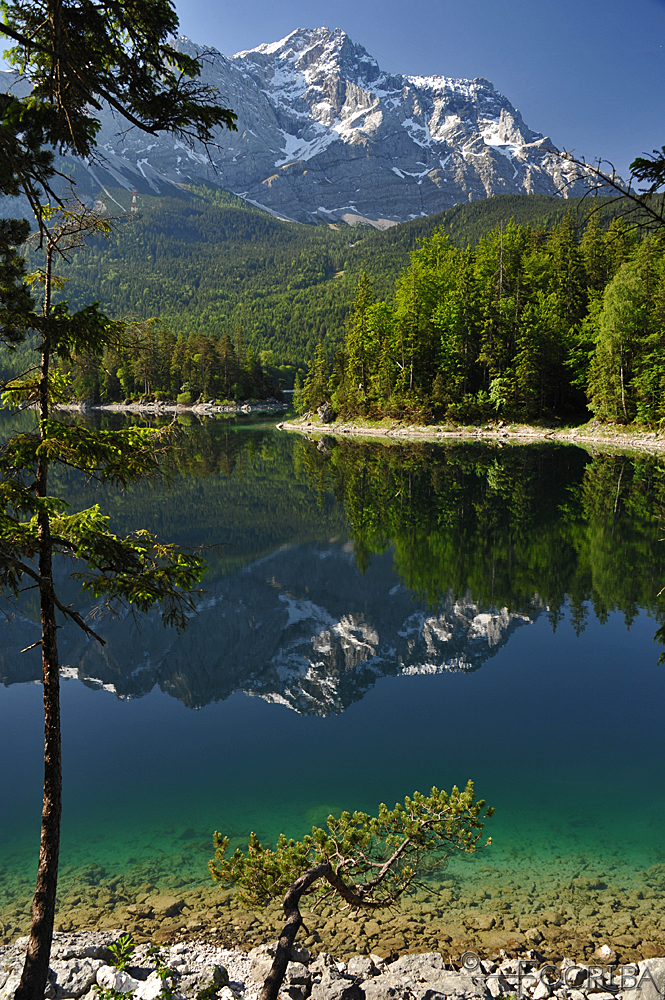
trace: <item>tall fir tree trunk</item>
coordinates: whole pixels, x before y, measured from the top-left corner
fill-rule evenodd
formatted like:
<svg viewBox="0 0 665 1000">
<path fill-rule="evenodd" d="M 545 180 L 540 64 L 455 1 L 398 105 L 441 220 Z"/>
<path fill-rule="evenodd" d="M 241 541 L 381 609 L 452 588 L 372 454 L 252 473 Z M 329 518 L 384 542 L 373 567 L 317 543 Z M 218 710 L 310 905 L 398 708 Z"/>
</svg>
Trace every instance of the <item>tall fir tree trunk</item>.
<svg viewBox="0 0 665 1000">
<path fill-rule="evenodd" d="M 31 930 L 21 980 L 14 1000 L 43 1000 L 48 975 L 55 914 L 60 840 L 62 789 L 61 743 L 57 630 L 53 584 L 52 545 L 49 515 L 42 513 L 38 517 L 39 552 L 41 639 L 43 674 L 44 727 L 44 784 L 40 848 L 36 888 L 33 900 Z M 44 435 L 44 421 L 48 418 L 49 354 L 48 334 L 44 335 L 39 392 L 40 438 Z M 48 461 L 42 457 L 38 463 L 36 479 L 36 496 L 47 497 Z M 47 319 L 50 311 L 51 250 L 49 246 L 46 257 L 44 315 Z"/>
</svg>

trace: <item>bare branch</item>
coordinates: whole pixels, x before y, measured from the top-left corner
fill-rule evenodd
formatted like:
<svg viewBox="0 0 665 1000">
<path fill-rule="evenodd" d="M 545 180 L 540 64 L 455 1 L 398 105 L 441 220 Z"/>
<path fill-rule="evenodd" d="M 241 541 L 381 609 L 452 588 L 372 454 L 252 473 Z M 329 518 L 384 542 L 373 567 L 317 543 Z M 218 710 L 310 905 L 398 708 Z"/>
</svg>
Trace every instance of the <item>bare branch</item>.
<svg viewBox="0 0 665 1000">
<path fill-rule="evenodd" d="M 641 228 L 651 225 L 665 226 L 665 194 L 658 194 L 653 190 L 641 191 L 634 189 L 633 182 L 636 175 L 632 172 L 628 184 L 620 177 L 611 161 L 599 158 L 596 162 L 589 163 L 582 157 L 575 157 L 572 152 L 564 151 L 558 155 L 566 162 L 574 164 L 585 172 L 587 176 L 593 179 L 594 184 L 583 197 L 582 202 L 589 196 L 610 198 L 604 205 L 612 205 L 625 201 L 629 203 L 626 207 L 625 216 L 633 213 L 644 214 L 646 219 L 635 218 L 634 226 Z M 607 193 L 607 189 L 615 195 Z"/>
<path fill-rule="evenodd" d="M 41 639 L 25 648 L 21 650 L 20 649 L 20 653 L 23 653 L 31 650 L 37 647 L 42 645 L 42 641 Z"/>
<path fill-rule="evenodd" d="M 94 638 L 102 645 L 106 645 L 106 641 L 91 628 L 86 623 L 80 614 L 69 607 L 62 604 L 56 595 L 51 583 L 52 596 L 56 607 L 66 616 L 72 619 L 85 633 Z"/>
</svg>

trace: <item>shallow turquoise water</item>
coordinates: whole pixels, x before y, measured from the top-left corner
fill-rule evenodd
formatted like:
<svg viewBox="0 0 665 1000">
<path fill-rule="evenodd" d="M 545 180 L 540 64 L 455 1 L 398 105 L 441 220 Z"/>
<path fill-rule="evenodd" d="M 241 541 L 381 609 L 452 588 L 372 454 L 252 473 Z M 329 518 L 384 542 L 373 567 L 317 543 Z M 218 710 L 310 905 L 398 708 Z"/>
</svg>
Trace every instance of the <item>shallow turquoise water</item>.
<svg viewBox="0 0 665 1000">
<path fill-rule="evenodd" d="M 659 531 L 656 511 L 635 512 L 636 495 L 646 496 L 644 469 L 630 471 L 635 491 L 624 499 L 631 536 L 623 535 L 614 495 L 605 484 L 593 497 L 609 496 L 614 518 L 609 536 L 592 525 L 592 503 L 539 522 L 539 496 L 574 495 L 590 477 L 588 455 L 565 454 L 566 482 L 553 452 L 544 454 L 532 521 L 517 536 L 514 490 L 506 500 L 507 522 L 496 521 L 499 541 L 511 530 L 511 587 L 534 594 L 528 605 L 517 599 L 506 614 L 469 591 L 432 603 L 407 586 L 409 570 L 395 568 L 417 544 L 417 528 L 406 546 L 397 521 L 360 572 L 358 526 L 347 495 L 318 492 L 306 444 L 260 429 L 236 471 L 184 476 L 161 506 L 170 519 L 180 507 L 183 534 L 215 529 L 209 502 L 221 490 L 228 513 L 222 529 L 245 540 L 215 566 L 199 613 L 186 636 L 177 639 L 151 618 L 138 633 L 119 621 L 107 626 L 111 653 L 105 656 L 63 631 L 62 711 L 64 766 L 63 869 L 95 863 L 120 872 L 151 858 L 157 873 L 170 871 L 175 857 L 185 881 L 205 880 L 212 830 L 230 833 L 233 847 L 253 830 L 268 841 L 283 831 L 296 837 L 334 811 L 392 803 L 415 790 L 475 780 L 477 790 L 497 811 L 487 828 L 495 843 L 480 861 L 531 878 L 592 866 L 637 872 L 664 859 L 665 777 L 662 712 L 665 674 L 655 642 L 657 600 L 634 605 L 630 630 L 626 625 L 625 578 L 615 580 L 619 611 L 608 605 L 612 559 L 588 556 L 603 544 L 622 545 L 623 576 L 644 577 L 644 557 L 628 571 L 626 553 L 652 550 Z M 4 902 L 28 889 L 36 865 L 41 797 L 41 696 L 38 655 L 14 653 L 33 628 L 28 618 L 6 628 L 0 708 L 0 872 L 4 872 Z M 580 561 L 569 571 L 579 593 L 573 611 L 566 597 L 557 616 L 542 596 L 542 580 L 567 545 Z M 118 522 L 136 517 L 136 497 L 126 496 L 111 511 Z M 518 474 L 500 452 L 492 456 L 494 480 L 503 470 L 514 488 Z M 281 505 L 256 515 L 257 506 L 278 491 Z M 281 509 L 299 510 L 302 526 L 281 517 Z M 446 539 L 429 531 L 431 558 Z M 426 474 L 437 453 L 430 450 L 419 457 Z M 651 593 L 658 590 L 658 565 L 649 568 Z M 468 542 L 467 557 L 482 565 L 481 553 Z M 586 627 L 577 635 L 580 607 L 588 611 Z M 519 563 L 520 536 L 533 542 Z M 199 490 L 198 512 L 192 505 L 192 490 Z M 477 462 L 464 473 L 479 478 Z M 544 551 L 539 545 L 545 536 L 554 540 Z M 534 484 L 532 464 L 524 482 Z M 579 530 L 571 542 L 572 519 Z"/>
</svg>

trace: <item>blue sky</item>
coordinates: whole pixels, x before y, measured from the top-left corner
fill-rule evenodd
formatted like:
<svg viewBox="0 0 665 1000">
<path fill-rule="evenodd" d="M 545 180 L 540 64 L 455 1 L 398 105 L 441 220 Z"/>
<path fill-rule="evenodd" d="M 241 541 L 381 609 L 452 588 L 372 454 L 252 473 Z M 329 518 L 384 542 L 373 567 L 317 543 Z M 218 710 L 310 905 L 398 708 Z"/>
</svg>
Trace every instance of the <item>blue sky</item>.
<svg viewBox="0 0 665 1000">
<path fill-rule="evenodd" d="M 602 156 L 611 160 L 625 177 L 633 157 L 665 144 L 665 0 L 475 0 L 385 0 L 381 3 L 353 0 L 250 0 L 221 4 L 212 0 L 176 0 L 182 32 L 197 42 L 212 45 L 226 55 L 281 38 L 297 27 L 339 27 L 376 57 L 381 67 L 396 73 L 488 78 L 519 109 L 529 127 L 549 135 L 560 148 L 573 149 L 590 160 Z"/>
</svg>

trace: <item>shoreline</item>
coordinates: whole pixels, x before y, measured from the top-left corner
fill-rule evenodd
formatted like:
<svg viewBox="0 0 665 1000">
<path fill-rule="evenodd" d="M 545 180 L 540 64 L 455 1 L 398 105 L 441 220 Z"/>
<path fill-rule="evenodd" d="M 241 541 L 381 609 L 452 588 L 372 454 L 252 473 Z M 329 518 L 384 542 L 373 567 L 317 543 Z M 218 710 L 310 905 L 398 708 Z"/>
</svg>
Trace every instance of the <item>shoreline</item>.
<svg viewBox="0 0 665 1000">
<path fill-rule="evenodd" d="M 386 419 L 373 424 L 360 418 L 343 421 L 324 422 L 318 417 L 310 414 L 296 419 L 285 420 L 277 425 L 277 429 L 306 435 L 329 436 L 338 435 L 345 438 L 366 438 L 389 442 L 422 442 L 426 443 L 474 441 L 501 445 L 545 442 L 596 447 L 615 450 L 635 450 L 657 454 L 665 452 L 665 433 L 654 431 L 645 432 L 625 431 L 618 425 L 595 425 L 591 423 L 575 428 L 539 428 L 524 424 L 505 424 L 501 422 L 495 425 L 469 426 L 408 424 L 402 421 Z"/>
<path fill-rule="evenodd" d="M 579 427 L 541 428 L 531 425 L 500 422 L 488 425 L 414 424 L 388 418 L 375 422 L 369 422 L 362 418 L 324 422 L 317 415 L 307 414 L 301 417 L 284 420 L 276 425 L 275 429 L 307 435 L 370 439 L 385 442 L 473 442 L 493 443 L 499 446 L 548 442 L 617 451 L 636 451 L 657 454 L 665 453 L 665 432 L 628 430 L 621 425 L 595 425 L 592 421 Z M 188 405 L 162 402 L 147 403 L 59 404 L 54 409 L 77 413 L 100 412 L 162 416 L 192 413 L 198 416 L 262 413 L 276 415 L 290 409 L 290 402 L 259 402 L 222 405 L 206 403 Z"/>
<path fill-rule="evenodd" d="M 546 963 L 537 948 L 519 954 L 501 949 L 484 960 L 472 951 L 452 962 L 439 952 L 422 949 L 385 959 L 373 952 L 357 953 L 342 961 L 337 954 L 322 951 L 317 958 L 300 942 L 294 943 L 280 996 L 284 1000 L 431 1000 L 451 996 L 457 1000 L 490 1000 L 497 997 L 569 1000 L 637 1000 L 659 1000 L 665 992 L 665 961 L 660 955 L 635 963 L 622 963 L 608 945 L 600 945 L 590 962 L 577 962 L 567 957 L 559 963 Z M 54 933 L 49 964 L 49 982 L 45 996 L 51 1000 L 97 1000 L 100 988 L 114 990 L 136 1000 L 258 1000 L 277 947 L 275 942 L 246 951 L 226 948 L 201 937 L 189 942 L 163 942 L 158 961 L 148 945 L 131 942 L 127 963 L 119 968 L 110 950 L 124 932 L 117 928 L 100 932 Z M 28 937 L 22 937 L 9 946 L 0 947 L 0 1000 L 13 1000 L 21 977 Z"/>
<path fill-rule="evenodd" d="M 286 411 L 291 404 L 284 402 L 257 401 L 252 403 L 241 403 L 224 405 L 211 403 L 181 404 L 169 402 L 131 403 L 114 403 L 92 404 L 84 403 L 57 404 L 55 409 L 70 412 L 88 413 L 92 411 L 97 412 L 113 412 L 129 414 L 134 413 L 159 415 L 193 413 L 197 415 L 210 415 L 226 413 L 276 413 Z"/>
<path fill-rule="evenodd" d="M 395 910 L 355 915 L 337 912 L 328 905 L 315 914 L 303 907 L 304 925 L 300 942 L 314 956 L 326 951 L 342 962 L 357 954 L 374 954 L 386 960 L 418 951 L 438 952 L 450 963 L 470 950 L 486 960 L 502 950 L 520 956 L 535 948 L 544 961 L 593 961 L 599 948 L 607 945 L 622 963 L 635 962 L 665 955 L 665 924 L 654 911 L 663 897 L 662 864 L 641 873 L 625 868 L 588 878 L 589 865 L 580 856 L 560 880 L 547 879 L 537 902 L 518 890 L 514 882 L 483 867 L 460 883 L 452 871 L 442 884 L 421 887 Z M 85 883 L 73 870 L 62 872 L 54 930 L 62 934 L 105 933 L 122 926 L 139 943 L 193 942 L 204 937 L 217 948 L 246 951 L 276 940 L 284 924 L 284 913 L 278 900 L 259 912 L 241 907 L 234 893 L 207 882 L 186 885 L 173 876 L 153 883 L 146 867 L 131 880 L 89 865 Z M 0 947 L 29 932 L 32 891 L 26 880 L 21 898 L 0 909 Z M 527 890 L 539 873 L 526 873 Z"/>
</svg>

